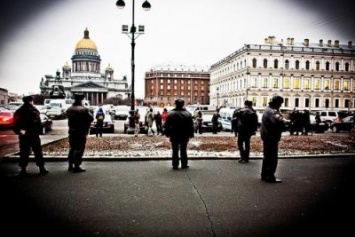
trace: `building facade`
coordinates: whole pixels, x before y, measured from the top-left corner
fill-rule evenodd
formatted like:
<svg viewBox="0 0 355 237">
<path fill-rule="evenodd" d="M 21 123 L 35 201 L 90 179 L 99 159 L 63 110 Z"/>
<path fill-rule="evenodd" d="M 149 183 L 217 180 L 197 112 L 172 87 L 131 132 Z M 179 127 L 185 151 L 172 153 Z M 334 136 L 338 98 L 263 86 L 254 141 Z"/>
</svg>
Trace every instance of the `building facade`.
<svg viewBox="0 0 355 237">
<path fill-rule="evenodd" d="M 50 96 L 54 94 L 68 98 L 72 98 L 74 93 L 82 93 L 85 95 L 86 99 L 90 101 L 92 105 L 96 105 L 103 104 L 106 99 L 113 97 L 118 97 L 125 100 L 129 95 L 131 90 L 128 86 L 126 77 L 119 79 L 114 79 L 114 69 L 109 64 L 101 73 L 101 58 L 96 45 L 90 38 L 88 28 L 84 32 L 84 36 L 76 45 L 74 54 L 71 59 L 72 63 L 71 66 L 66 62 L 61 71 L 57 70 L 56 75 L 46 75 L 41 79 L 40 88 L 42 94 Z"/>
<path fill-rule="evenodd" d="M 8 90 L 3 88 L 0 88 L 0 105 L 7 105 L 9 103 L 9 99 Z"/>
<path fill-rule="evenodd" d="M 195 66 L 173 65 L 169 65 L 158 66 L 151 68 L 150 71 L 145 73 L 145 97 L 144 101 L 146 104 L 155 105 L 162 107 L 167 106 L 174 106 L 174 102 L 176 98 L 181 98 L 185 100 L 185 104 L 209 104 L 210 74 L 207 67 Z"/>
<path fill-rule="evenodd" d="M 282 95 L 285 101 L 282 107 L 286 109 L 337 110 L 353 109 L 355 104 L 355 48 L 350 40 L 347 44 L 342 44 L 337 40 L 324 42 L 320 40 L 316 43 L 312 43 L 307 39 L 300 43 L 295 43 L 294 37 L 278 42 L 273 35 L 265 39 L 264 44 L 248 44 L 211 66 L 210 70 L 211 76 L 210 100 L 213 105 L 242 106 L 246 99 L 252 100 L 255 109 L 264 109 L 273 95 Z"/>
</svg>

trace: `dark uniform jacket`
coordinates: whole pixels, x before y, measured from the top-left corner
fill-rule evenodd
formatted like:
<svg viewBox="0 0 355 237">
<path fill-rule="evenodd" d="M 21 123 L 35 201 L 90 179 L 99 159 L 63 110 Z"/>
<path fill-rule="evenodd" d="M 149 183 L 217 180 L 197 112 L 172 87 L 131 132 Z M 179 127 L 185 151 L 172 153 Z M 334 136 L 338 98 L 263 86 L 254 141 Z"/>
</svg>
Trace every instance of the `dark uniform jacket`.
<svg viewBox="0 0 355 237">
<path fill-rule="evenodd" d="M 267 107 L 264 112 L 262 117 L 262 121 L 260 131 L 262 140 L 265 141 L 267 140 L 276 142 L 280 141 L 282 132 L 283 132 L 284 128 L 284 121 L 282 116 L 280 112 L 277 110 L 270 107 Z"/>
<path fill-rule="evenodd" d="M 171 110 L 168 114 L 165 126 L 165 135 L 170 138 L 171 141 L 175 141 L 188 140 L 193 137 L 194 137 L 194 129 L 192 115 L 185 109 L 178 109 L 176 108 Z"/>
<path fill-rule="evenodd" d="M 39 135 L 41 132 L 41 124 L 40 113 L 35 107 L 30 104 L 23 104 L 20 108 L 15 111 L 14 116 L 14 125 L 13 129 L 14 133 L 20 135 L 20 130 L 26 130 L 25 134 L 28 135 Z"/>
<path fill-rule="evenodd" d="M 258 118 L 255 110 L 251 108 L 245 108 L 237 110 L 236 110 L 233 115 L 235 126 L 234 130 L 240 134 L 250 135 L 254 135 L 256 133 L 258 125 Z"/>
<path fill-rule="evenodd" d="M 69 133 L 73 132 L 83 134 L 88 134 L 90 126 L 91 123 L 94 119 L 93 115 L 90 113 L 89 109 L 81 105 L 77 105 L 73 104 L 73 105 L 69 107 L 66 111 L 66 114 L 68 119 Z"/>
</svg>

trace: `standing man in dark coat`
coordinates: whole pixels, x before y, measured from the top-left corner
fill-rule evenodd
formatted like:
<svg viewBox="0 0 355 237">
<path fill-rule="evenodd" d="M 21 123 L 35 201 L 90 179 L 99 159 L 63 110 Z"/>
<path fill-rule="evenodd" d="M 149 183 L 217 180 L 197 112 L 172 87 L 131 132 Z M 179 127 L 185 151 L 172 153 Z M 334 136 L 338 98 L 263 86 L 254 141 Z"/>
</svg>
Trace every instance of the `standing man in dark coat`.
<svg viewBox="0 0 355 237">
<path fill-rule="evenodd" d="M 87 137 L 91 123 L 94 119 L 93 115 L 90 113 L 89 109 L 83 106 L 82 103 L 84 96 L 83 94 L 76 94 L 74 103 L 67 109 L 66 113 L 68 120 L 69 132 L 69 141 L 70 149 L 68 157 L 68 162 L 69 164 L 68 171 L 78 172 L 82 172 L 86 171 L 85 169 L 80 167 L 82 161 L 82 157 L 84 153 Z"/>
<path fill-rule="evenodd" d="M 179 163 L 179 152 L 180 150 L 181 164 L 181 168 L 185 169 L 188 168 L 187 146 L 190 138 L 194 137 L 194 129 L 192 116 L 184 107 L 184 100 L 178 99 L 174 101 L 176 107 L 169 112 L 167 117 L 165 131 L 165 135 L 170 138 L 170 141 L 172 145 L 172 165 L 174 170 L 178 169 Z"/>
<path fill-rule="evenodd" d="M 30 152 L 31 147 L 34 154 L 36 164 L 39 168 L 41 175 L 47 174 L 48 170 L 44 168 L 45 163 L 43 157 L 42 149 L 41 144 L 41 140 L 39 135 L 41 130 L 41 125 L 40 112 L 34 107 L 33 102 L 33 96 L 26 96 L 22 98 L 24 103 L 20 108 L 15 111 L 14 116 L 14 125 L 13 130 L 19 137 L 20 156 L 19 163 L 20 169 L 21 167 L 20 175 L 26 175 L 26 168 L 28 164 Z"/>
<path fill-rule="evenodd" d="M 220 114 L 219 113 L 219 109 L 216 109 L 215 113 L 213 114 L 211 122 L 212 122 L 212 132 L 213 134 L 217 134 L 220 121 L 219 123 Z"/>
<path fill-rule="evenodd" d="M 261 136 L 263 143 L 263 154 L 264 156 L 262 164 L 261 179 L 266 182 L 273 183 L 277 183 L 282 181 L 276 178 L 275 174 L 278 162 L 278 144 L 281 138 L 282 132 L 284 129 L 284 121 L 282 116 L 279 110 L 284 101 L 282 96 L 274 96 L 269 103 L 269 106 L 265 110 L 262 117 L 262 121 L 260 130 Z"/>
<path fill-rule="evenodd" d="M 239 163 L 249 163 L 250 145 L 251 136 L 256 134 L 258 123 L 258 118 L 256 112 L 252 107 L 252 101 L 246 100 L 244 104 L 245 107 L 242 109 L 234 111 L 233 117 L 236 121 L 236 130 L 235 132 L 237 136 L 237 146 L 240 154 L 240 158 Z"/>
</svg>

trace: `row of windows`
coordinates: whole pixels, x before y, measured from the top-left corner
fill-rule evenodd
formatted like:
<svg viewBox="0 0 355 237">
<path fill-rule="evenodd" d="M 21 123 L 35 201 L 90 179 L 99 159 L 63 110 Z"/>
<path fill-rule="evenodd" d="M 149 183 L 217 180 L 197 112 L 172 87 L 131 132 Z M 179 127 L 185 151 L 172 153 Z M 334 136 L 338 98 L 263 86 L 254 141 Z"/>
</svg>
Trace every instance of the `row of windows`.
<svg viewBox="0 0 355 237">
<path fill-rule="evenodd" d="M 306 70 L 310 70 L 311 68 L 311 62 L 308 60 L 306 60 L 305 64 L 305 68 Z M 279 67 L 279 61 L 280 60 L 276 59 L 273 62 L 273 68 L 278 69 Z M 285 60 L 284 67 L 284 69 L 290 69 L 290 62 L 289 60 Z M 315 70 L 321 70 L 321 63 L 318 61 L 316 61 L 315 64 Z M 325 61 L 325 69 L 326 71 L 330 71 L 331 63 L 327 61 L 326 63 Z M 264 59 L 263 62 L 263 68 L 265 68 L 265 69 L 269 67 L 269 63 L 267 59 Z M 350 69 L 350 65 L 347 61 L 344 65 L 344 71 L 349 71 Z M 336 62 L 334 66 L 335 66 L 334 69 L 336 71 L 340 71 L 340 66 L 341 66 L 339 62 Z M 253 68 L 257 68 L 257 59 L 255 58 L 253 58 L 252 62 L 252 66 Z M 295 62 L 295 69 L 298 70 L 300 69 L 300 62 L 301 61 L 297 60 Z"/>
<path fill-rule="evenodd" d="M 167 84 L 170 84 L 172 82 L 176 84 L 178 84 L 179 81 L 181 85 L 185 84 L 185 81 L 183 80 L 176 80 L 178 79 L 173 80 L 167 79 L 169 80 L 160 79 L 160 83 L 163 84 L 164 84 L 165 80 Z M 201 85 L 204 85 L 205 83 L 205 81 L 203 80 L 194 80 L 194 84 L 197 85 L 198 83 L 199 81 Z M 154 84 L 155 82 L 154 80 L 150 80 L 151 84 Z M 191 80 L 189 80 L 188 79 L 187 84 L 191 84 Z"/>
<path fill-rule="evenodd" d="M 226 92 L 243 89 L 250 88 L 258 88 L 291 89 L 297 89 L 328 90 L 338 90 L 351 91 L 351 85 L 355 91 L 355 82 L 352 86 L 349 79 L 329 79 L 313 78 L 315 79 L 305 78 L 301 79 L 296 77 L 291 80 L 291 77 L 277 78 L 273 78 L 265 77 L 260 79 L 253 77 L 247 85 L 246 79 L 238 79 L 233 81 L 229 83 L 222 84 L 218 87 L 220 92 Z"/>
<path fill-rule="evenodd" d="M 172 87 L 169 84 L 168 86 L 167 84 L 166 89 L 169 90 L 173 88 L 175 90 L 180 89 L 181 91 L 185 90 L 185 87 L 183 86 L 179 86 L 181 87 L 176 86 L 176 85 Z M 203 91 L 205 90 L 205 87 L 204 86 L 198 87 L 200 86 L 194 86 L 194 88 L 193 86 L 194 90 L 198 90 Z M 165 88 L 164 85 L 160 85 L 160 89 L 164 89 Z M 151 91 L 154 91 L 155 87 L 153 86 L 151 86 Z M 191 90 L 191 87 L 189 86 L 187 86 L 187 90 Z"/>
<path fill-rule="evenodd" d="M 321 108 L 323 107 L 327 108 L 331 107 L 331 106 L 335 108 L 341 108 L 341 101 L 338 97 L 333 99 L 334 104 L 333 105 L 331 104 L 331 100 L 330 98 L 326 98 L 322 100 L 321 98 L 314 98 L 313 101 L 308 98 L 304 98 L 302 102 L 300 98 L 294 98 L 293 100 L 293 104 L 290 103 L 291 99 L 286 97 L 285 96 L 284 101 L 283 107 L 296 107 L 294 108 L 303 107 Z M 351 106 L 354 107 L 355 103 L 355 99 L 352 104 L 350 99 L 344 99 L 344 108 L 350 108 Z M 266 107 L 271 99 L 268 97 L 261 97 L 261 105 L 259 106 Z M 252 97 L 251 100 L 253 102 L 253 106 L 257 107 L 258 106 L 257 101 L 257 97 Z"/>
<path fill-rule="evenodd" d="M 159 93 L 160 96 L 165 96 L 163 95 L 170 96 L 172 95 L 177 96 L 185 96 L 185 95 L 189 96 L 192 94 L 189 92 L 185 93 L 182 91 L 178 93 L 179 92 L 175 91 L 172 94 L 170 91 L 166 92 L 166 93 L 165 95 L 163 90 L 162 89 Z M 199 93 L 195 91 L 193 94 L 194 96 L 198 96 L 199 94 Z M 200 93 L 201 96 L 205 96 L 205 93 L 203 92 Z M 155 94 L 153 93 L 149 94 L 152 96 Z"/>
</svg>

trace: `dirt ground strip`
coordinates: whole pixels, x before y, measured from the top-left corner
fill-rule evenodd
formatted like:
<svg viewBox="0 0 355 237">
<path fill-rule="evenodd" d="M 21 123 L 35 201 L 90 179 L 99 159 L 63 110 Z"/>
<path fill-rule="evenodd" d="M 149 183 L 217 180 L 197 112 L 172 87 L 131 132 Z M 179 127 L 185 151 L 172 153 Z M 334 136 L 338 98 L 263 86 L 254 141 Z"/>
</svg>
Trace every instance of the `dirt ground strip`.
<svg viewBox="0 0 355 237">
<path fill-rule="evenodd" d="M 88 136 L 85 155 L 90 156 L 95 156 L 99 154 L 105 156 L 145 156 L 154 155 L 161 156 L 170 155 L 171 151 L 171 145 L 168 138 L 161 136 L 148 137 L 146 136 L 133 137 L 125 136 L 103 137 L 96 137 Z M 323 134 L 315 136 L 283 136 L 279 144 L 279 155 L 305 155 L 330 154 L 353 153 L 355 149 L 350 145 L 349 136 L 334 136 Z M 223 154 L 227 154 L 232 155 L 237 154 L 236 137 L 220 137 L 207 136 L 205 137 L 196 137 L 191 139 L 188 146 L 189 153 L 195 155 L 211 154 L 223 156 Z M 68 138 L 49 144 L 43 146 L 43 153 L 47 156 L 66 156 L 69 151 Z M 253 136 L 251 140 L 251 153 L 255 155 L 262 154 L 262 142 L 260 136 Z"/>
</svg>

